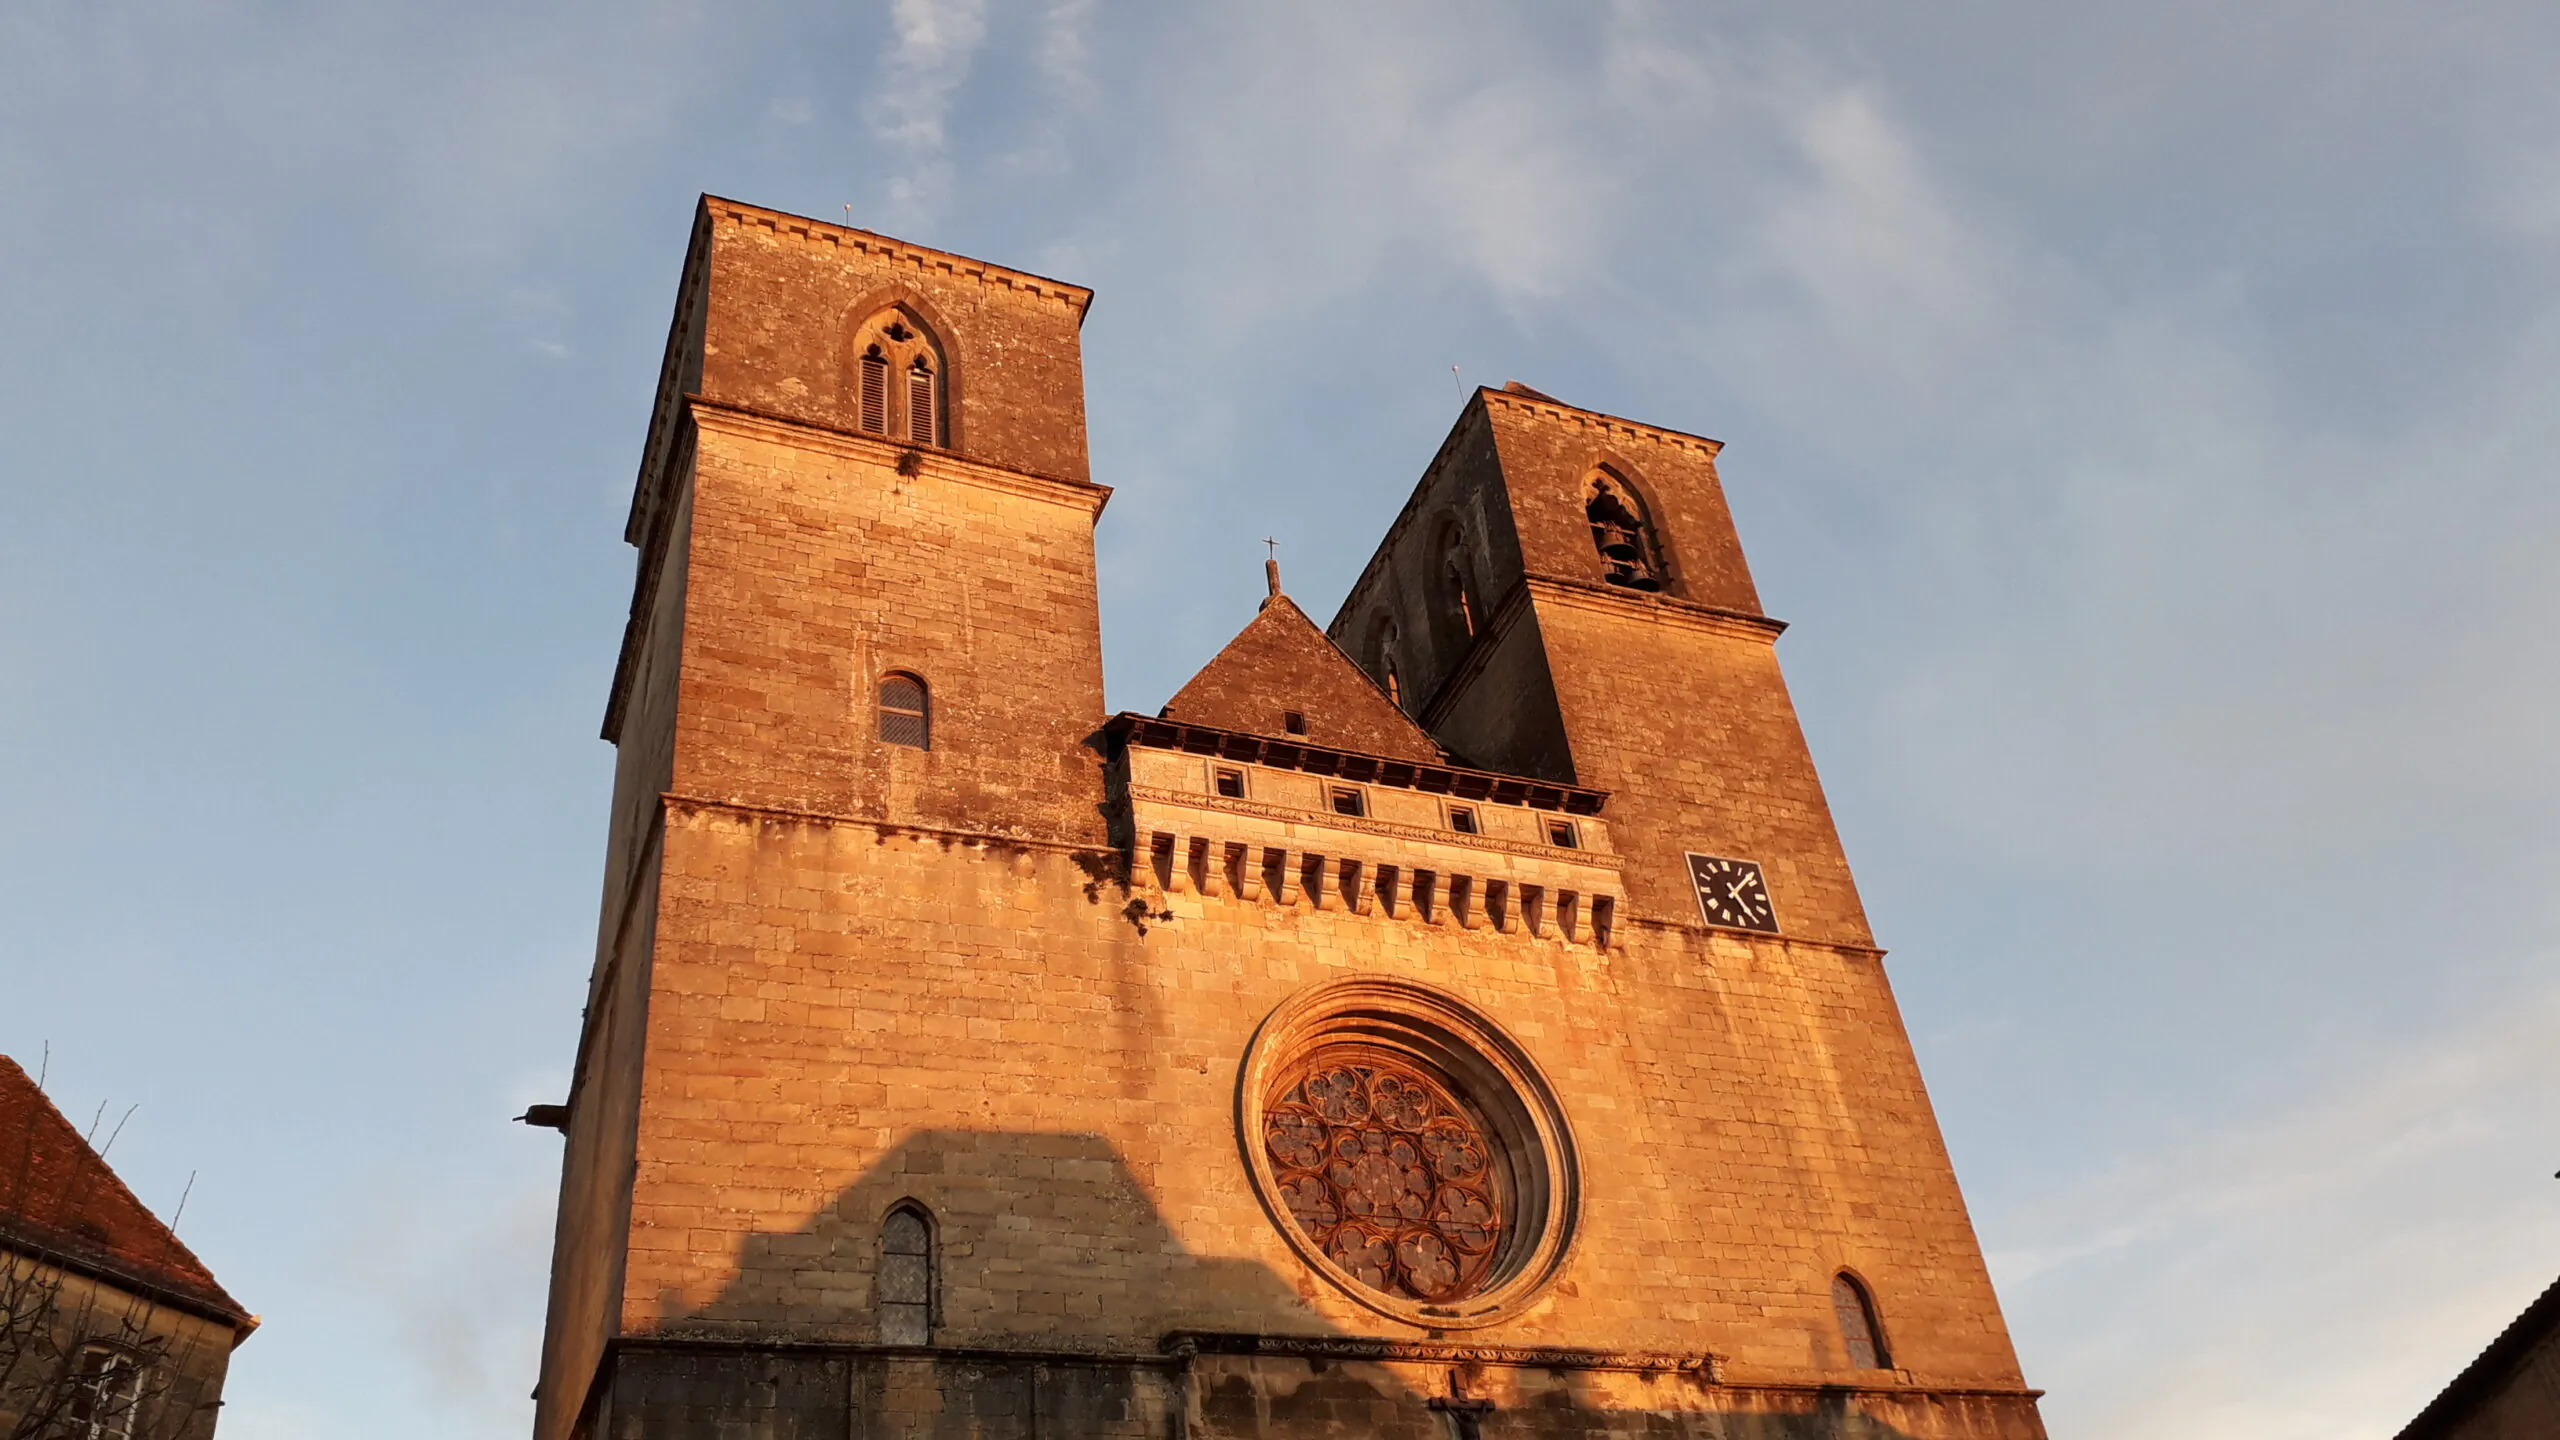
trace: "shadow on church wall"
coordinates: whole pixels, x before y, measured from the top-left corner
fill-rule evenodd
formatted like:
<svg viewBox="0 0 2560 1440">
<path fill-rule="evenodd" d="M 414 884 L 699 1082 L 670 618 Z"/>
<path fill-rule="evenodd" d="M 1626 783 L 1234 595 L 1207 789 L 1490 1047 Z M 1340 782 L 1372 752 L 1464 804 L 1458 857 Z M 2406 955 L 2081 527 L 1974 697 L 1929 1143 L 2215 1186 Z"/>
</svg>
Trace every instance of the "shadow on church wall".
<svg viewBox="0 0 2560 1440">
<path fill-rule="evenodd" d="M 936 1130 L 911 1135 L 800 1230 L 750 1236 L 733 1279 L 708 1303 L 688 1309 L 670 1292 L 659 1333 L 619 1343 L 591 1433 L 607 1440 L 1210 1440 L 1281 1436 L 1311 1440 L 1636 1440 L 2026 1440 L 2015 1416 L 1931 1410 L 1936 1423 L 1897 1428 L 1850 1390 L 1745 1393 L 1690 1372 L 1640 1378 L 1467 1358 L 1465 1335 L 1425 1358 L 1372 1359 L 1286 1353 L 1241 1354 L 1219 1336 L 1351 1337 L 1319 1316 L 1290 1281 L 1258 1261 L 1193 1254 L 1176 1236 L 1109 1141 L 1094 1134 Z M 910 1199 L 931 1209 L 938 1291 L 930 1346 L 883 1344 L 878 1296 L 882 1222 Z M 1204 1345 L 1163 1344 L 1174 1332 L 1213 1332 Z"/>
</svg>

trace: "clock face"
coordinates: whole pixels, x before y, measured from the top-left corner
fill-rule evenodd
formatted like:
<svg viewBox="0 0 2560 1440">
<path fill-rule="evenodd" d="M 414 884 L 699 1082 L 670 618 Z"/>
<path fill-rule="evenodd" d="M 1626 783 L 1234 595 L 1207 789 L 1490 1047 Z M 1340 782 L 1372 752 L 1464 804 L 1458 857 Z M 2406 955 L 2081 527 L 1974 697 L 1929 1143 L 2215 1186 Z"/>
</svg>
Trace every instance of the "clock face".
<svg viewBox="0 0 2560 1440">
<path fill-rule="evenodd" d="M 1756 862 L 1691 854 L 1686 857 L 1704 918 L 1708 925 L 1776 933 L 1778 926 L 1760 866 Z"/>
</svg>

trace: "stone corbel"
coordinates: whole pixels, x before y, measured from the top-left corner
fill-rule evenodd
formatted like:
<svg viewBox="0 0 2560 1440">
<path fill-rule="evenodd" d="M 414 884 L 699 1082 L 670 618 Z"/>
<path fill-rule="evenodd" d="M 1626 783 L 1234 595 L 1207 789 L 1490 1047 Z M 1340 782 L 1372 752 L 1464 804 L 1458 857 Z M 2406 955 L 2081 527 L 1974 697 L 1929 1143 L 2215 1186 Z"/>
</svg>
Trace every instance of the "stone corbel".
<svg viewBox="0 0 2560 1440">
<path fill-rule="evenodd" d="M 1411 902 L 1404 893 L 1405 877 L 1399 866 L 1381 864 L 1375 868 L 1374 887 L 1378 907 L 1382 913 L 1391 918 L 1401 918 L 1411 911 Z"/>
<path fill-rule="evenodd" d="M 1338 890 L 1343 907 L 1352 913 L 1365 916 L 1371 912 L 1370 897 L 1364 885 L 1365 876 L 1362 862 L 1343 858 L 1338 865 Z"/>
<path fill-rule="evenodd" d="M 1262 868 L 1266 892 L 1273 903 L 1284 906 L 1294 905 L 1300 897 L 1301 891 L 1298 877 L 1292 865 L 1290 852 L 1285 847 L 1267 846 L 1262 849 Z"/>
<path fill-rule="evenodd" d="M 1298 867 L 1301 888 L 1313 908 L 1320 911 L 1329 911 L 1342 909 L 1332 878 L 1328 856 L 1303 852 Z"/>
</svg>

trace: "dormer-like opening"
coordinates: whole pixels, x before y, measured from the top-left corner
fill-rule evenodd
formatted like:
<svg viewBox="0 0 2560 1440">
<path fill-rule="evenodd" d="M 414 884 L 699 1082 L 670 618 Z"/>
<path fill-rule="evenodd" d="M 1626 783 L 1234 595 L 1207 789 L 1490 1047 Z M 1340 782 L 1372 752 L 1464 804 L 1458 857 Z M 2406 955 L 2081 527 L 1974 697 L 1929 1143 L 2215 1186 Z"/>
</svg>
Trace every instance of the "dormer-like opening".
<svg viewBox="0 0 2560 1440">
<path fill-rule="evenodd" d="M 1586 489 L 1586 516 L 1593 544 L 1601 562 L 1605 582 L 1644 593 L 1660 592 L 1664 587 L 1660 542 L 1641 498 L 1623 478 L 1604 470 L 1591 479 Z"/>
<path fill-rule="evenodd" d="M 857 423 L 862 432 L 922 446 L 949 446 L 947 361 L 939 342 L 922 320 L 904 306 L 894 306 L 872 317 L 857 331 Z"/>
</svg>

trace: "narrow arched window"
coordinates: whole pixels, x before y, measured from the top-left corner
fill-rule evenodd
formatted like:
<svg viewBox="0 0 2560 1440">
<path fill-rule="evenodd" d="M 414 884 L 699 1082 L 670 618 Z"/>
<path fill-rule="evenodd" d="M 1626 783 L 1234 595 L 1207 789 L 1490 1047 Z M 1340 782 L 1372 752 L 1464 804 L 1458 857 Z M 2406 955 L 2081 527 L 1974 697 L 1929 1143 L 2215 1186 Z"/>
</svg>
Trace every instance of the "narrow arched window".
<svg viewBox="0 0 2560 1440">
<path fill-rule="evenodd" d="M 892 672 L 881 679 L 878 691 L 879 736 L 884 742 L 930 750 L 931 729 L 929 692 L 922 678 L 907 672 Z"/>
<path fill-rule="evenodd" d="M 939 391 L 936 372 L 926 357 L 919 353 L 908 367 L 907 421 L 909 438 L 916 444 L 931 445 L 940 444 Z"/>
<path fill-rule="evenodd" d="M 1448 583 L 1453 593 L 1456 613 L 1465 636 L 1471 638 L 1476 635 L 1479 625 L 1474 596 L 1462 570 L 1453 563 L 1448 570 Z"/>
<path fill-rule="evenodd" d="M 1608 583 L 1644 592 L 1658 592 L 1663 588 L 1658 543 L 1638 497 L 1623 482 L 1604 474 L 1592 480 L 1586 502 L 1586 515 L 1593 543 L 1603 564 L 1603 577 Z"/>
<path fill-rule="evenodd" d="M 933 1225 L 929 1210 L 914 1201 L 905 1201 L 892 1208 L 882 1223 L 875 1288 L 881 1343 L 895 1345 L 930 1345 L 936 1298 Z"/>
<path fill-rule="evenodd" d="M 1392 701 L 1401 707 L 1403 701 L 1398 662 L 1398 634 L 1393 623 L 1381 620 L 1374 628 L 1370 647 L 1374 660 L 1372 670 Z"/>
<path fill-rule="evenodd" d="M 1873 1296 L 1863 1281 L 1844 1269 L 1833 1277 L 1832 1298 L 1851 1366 L 1860 1369 L 1892 1369 L 1892 1361 L 1878 1317 Z"/>
<path fill-rule="evenodd" d="M 866 350 L 860 362 L 859 393 L 859 424 L 864 432 L 886 436 L 888 432 L 889 361 L 879 346 L 875 345 Z"/>
</svg>

